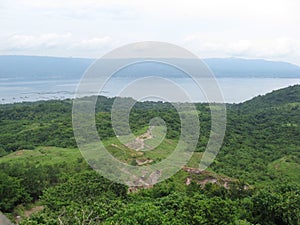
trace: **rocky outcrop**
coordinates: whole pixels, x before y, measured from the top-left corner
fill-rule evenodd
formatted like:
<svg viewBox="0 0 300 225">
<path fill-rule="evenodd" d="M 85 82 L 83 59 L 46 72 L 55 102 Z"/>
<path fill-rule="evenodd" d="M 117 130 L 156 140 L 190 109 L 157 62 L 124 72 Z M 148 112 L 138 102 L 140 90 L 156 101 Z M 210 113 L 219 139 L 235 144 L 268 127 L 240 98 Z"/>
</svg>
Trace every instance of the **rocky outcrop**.
<svg viewBox="0 0 300 225">
<path fill-rule="evenodd" d="M 11 220 L 8 220 L 6 216 L 4 216 L 0 211 L 0 224 L 3 225 L 12 225 L 14 224 L 9 221 Z"/>
</svg>

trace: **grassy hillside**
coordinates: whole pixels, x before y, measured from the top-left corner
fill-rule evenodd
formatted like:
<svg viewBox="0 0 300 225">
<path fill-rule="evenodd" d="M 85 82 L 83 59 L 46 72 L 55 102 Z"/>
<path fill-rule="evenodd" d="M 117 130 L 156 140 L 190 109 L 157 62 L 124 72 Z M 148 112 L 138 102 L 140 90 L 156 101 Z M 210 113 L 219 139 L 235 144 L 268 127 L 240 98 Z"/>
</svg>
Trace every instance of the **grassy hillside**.
<svg viewBox="0 0 300 225">
<path fill-rule="evenodd" d="M 72 104 L 71 100 L 13 104 L 0 106 L 0 177 L 0 209 L 12 217 L 20 214 L 20 208 L 36 201 L 44 206 L 43 211 L 22 221 L 22 224 L 67 224 L 190 224 L 299 224 L 300 187 L 300 84 L 267 94 L 241 104 L 227 105 L 227 129 L 224 141 L 217 158 L 208 170 L 200 172 L 197 168 L 208 140 L 210 128 L 210 112 L 207 104 L 196 104 L 200 116 L 201 134 L 196 151 L 185 167 L 170 179 L 156 185 L 151 189 L 133 189 L 108 181 L 91 170 L 76 147 L 71 121 L 71 110 Z M 137 138 L 122 144 L 115 136 L 111 124 L 110 109 L 114 99 L 101 97 L 102 104 L 96 104 L 96 127 L 106 147 L 112 155 L 125 163 L 140 166 L 156 163 L 167 157 L 173 150 L 177 144 L 180 133 L 180 120 L 172 104 L 158 102 L 137 103 L 132 110 L 129 118 L 131 128 Z M 163 128 L 159 126 L 149 127 L 149 120 L 159 116 L 164 120 L 168 129 L 164 140 L 160 143 Z"/>
<path fill-rule="evenodd" d="M 300 145 L 300 85 L 278 90 L 264 96 L 257 97 L 247 102 L 237 105 L 232 105 L 228 107 L 227 134 L 223 146 L 213 167 L 216 171 L 224 173 L 230 176 L 257 182 L 268 180 L 273 180 L 277 177 L 268 173 L 268 164 L 283 157 L 290 156 L 299 159 Z M 292 173 L 299 175 L 300 171 L 296 169 Z M 280 177 L 284 180 L 286 178 Z"/>
<path fill-rule="evenodd" d="M 272 175 L 273 174 L 277 177 L 284 177 L 282 178 L 288 180 L 291 182 L 300 183 L 300 174 L 299 176 L 300 168 L 300 158 L 298 153 L 298 156 L 294 155 L 288 155 L 283 157 L 279 159 L 274 161 L 268 165 L 268 169 Z"/>
<path fill-rule="evenodd" d="M 274 174 L 270 175 L 267 165 L 288 155 L 299 159 L 300 133 L 300 122 L 299 118 L 300 102 L 300 85 L 291 87 L 272 92 L 264 96 L 260 96 L 241 104 L 227 105 L 227 129 L 225 139 L 220 152 L 212 168 L 219 173 L 245 180 L 251 183 L 274 179 Z M 0 154 L 4 155 L 8 152 L 24 149 L 33 149 L 39 146 L 53 146 L 67 148 L 76 148 L 76 143 L 72 133 L 71 114 L 72 101 L 67 100 L 63 101 L 52 101 L 6 105 L 0 105 Z M 141 153 L 137 156 L 125 146 L 121 145 L 113 138 L 114 134 L 110 121 L 110 108 L 114 99 L 101 97 L 101 104 L 96 105 L 96 125 L 100 135 L 112 153 L 128 163 L 135 163 L 136 159 L 141 163 L 147 160 L 157 161 L 166 157 L 176 145 L 180 132 L 180 121 L 175 109 L 169 103 L 156 103 L 152 102 L 138 103 L 133 109 L 130 116 L 130 124 L 133 131 L 136 135 L 141 135 L 147 131 L 148 124 L 151 118 L 159 116 L 164 119 L 168 128 L 166 139 L 159 148 Z M 209 109 L 206 104 L 198 104 L 197 107 L 200 115 L 201 135 L 197 149 L 198 155 L 191 160 L 193 166 L 197 165 L 196 159 L 205 149 L 209 135 L 210 123 Z M 154 139 L 145 140 L 145 145 L 151 145 Z"/>
<path fill-rule="evenodd" d="M 0 158 L 0 164 L 15 163 L 20 163 L 22 164 L 28 162 L 34 163 L 36 165 L 46 165 L 69 164 L 73 164 L 84 161 L 78 149 L 65 148 L 53 147 L 47 147 L 43 146 L 45 147 L 37 147 L 36 149 L 32 150 L 27 150 L 25 149 L 17 151 Z"/>
</svg>

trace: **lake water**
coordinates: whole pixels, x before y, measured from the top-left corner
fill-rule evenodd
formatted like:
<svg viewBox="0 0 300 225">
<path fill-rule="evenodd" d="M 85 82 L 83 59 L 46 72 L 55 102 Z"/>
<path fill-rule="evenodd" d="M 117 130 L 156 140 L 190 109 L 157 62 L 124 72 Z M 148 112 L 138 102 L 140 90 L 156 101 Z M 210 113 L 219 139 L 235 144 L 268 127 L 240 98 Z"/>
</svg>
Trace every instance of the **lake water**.
<svg viewBox="0 0 300 225">
<path fill-rule="evenodd" d="M 55 99 L 60 99 L 73 98 L 79 82 L 79 80 L 42 80 L 30 81 L 14 79 L 0 79 L 0 104 L 27 101 L 33 101 Z M 262 95 L 277 89 L 287 87 L 291 85 L 300 84 L 300 79 L 272 78 L 225 78 L 218 78 L 217 81 L 226 103 L 239 103 L 250 99 L 258 95 Z M 118 95 L 119 91 L 131 81 L 127 78 L 113 78 L 104 88 L 100 95 L 112 97 L 113 96 Z M 195 85 L 189 80 L 185 78 L 174 78 L 175 82 L 191 93 L 192 100 L 196 102 L 205 102 L 207 101 L 204 96 Z M 157 85 L 149 83 L 148 86 Z"/>
</svg>

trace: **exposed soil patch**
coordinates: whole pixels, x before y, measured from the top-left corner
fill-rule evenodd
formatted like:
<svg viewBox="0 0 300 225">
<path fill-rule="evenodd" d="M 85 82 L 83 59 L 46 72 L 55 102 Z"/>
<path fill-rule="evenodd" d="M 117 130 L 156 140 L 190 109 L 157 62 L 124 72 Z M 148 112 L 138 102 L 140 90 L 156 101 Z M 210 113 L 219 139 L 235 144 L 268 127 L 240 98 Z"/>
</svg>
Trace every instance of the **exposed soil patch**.
<svg viewBox="0 0 300 225">
<path fill-rule="evenodd" d="M 31 215 L 38 212 L 43 210 L 44 208 L 44 206 L 36 206 L 28 210 L 25 210 L 23 214 L 25 215 L 23 217 L 19 216 L 17 216 L 15 220 L 16 220 L 16 224 L 20 224 L 19 223 L 22 219 L 30 217 Z"/>
<path fill-rule="evenodd" d="M 209 183 L 216 184 L 222 186 L 227 189 L 231 188 L 230 187 L 230 184 L 234 182 L 236 180 L 225 177 L 222 177 L 215 174 L 211 172 L 205 170 L 201 170 L 197 168 L 185 167 L 184 166 L 183 170 L 191 174 L 192 176 L 187 177 L 186 180 L 185 184 L 188 185 L 190 185 L 192 181 L 196 181 L 195 182 L 203 187 L 205 187 L 205 185 Z"/>
<path fill-rule="evenodd" d="M 20 150 L 18 151 L 17 151 L 15 155 L 18 156 L 24 155 L 23 154 L 24 150 Z"/>
<path fill-rule="evenodd" d="M 26 218 L 30 216 L 34 213 L 38 212 L 44 209 L 44 206 L 36 206 L 34 207 L 29 210 L 24 211 L 24 217 Z"/>
<path fill-rule="evenodd" d="M 143 165 L 152 163 L 154 161 L 152 159 L 142 160 L 136 159 L 136 162 L 138 166 L 142 166 Z"/>
<path fill-rule="evenodd" d="M 152 126 L 151 125 L 145 133 L 135 138 L 136 139 L 124 145 L 127 147 L 133 149 L 137 151 L 143 150 L 144 148 L 153 149 L 152 147 L 145 144 L 145 140 L 147 140 L 153 138 L 153 136 L 151 132 L 154 127 Z"/>
</svg>

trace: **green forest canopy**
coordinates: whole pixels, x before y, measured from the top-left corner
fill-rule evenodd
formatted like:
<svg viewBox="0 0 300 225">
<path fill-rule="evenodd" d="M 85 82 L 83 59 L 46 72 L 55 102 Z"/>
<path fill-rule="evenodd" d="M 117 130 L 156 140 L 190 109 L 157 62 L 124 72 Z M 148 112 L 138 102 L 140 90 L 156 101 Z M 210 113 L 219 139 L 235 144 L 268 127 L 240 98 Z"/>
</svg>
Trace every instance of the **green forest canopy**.
<svg viewBox="0 0 300 225">
<path fill-rule="evenodd" d="M 0 156 L 0 210 L 12 216 L 20 213 L 18 209 L 31 203 L 38 201 L 45 206 L 44 210 L 21 222 L 24 224 L 61 224 L 79 224 L 83 221 L 88 221 L 92 224 L 260 224 L 299 224 L 300 146 L 300 84 L 251 99 L 243 104 L 227 104 L 227 129 L 225 139 L 220 152 L 206 174 L 194 175 L 185 171 L 181 171 L 168 180 L 156 185 L 151 189 L 141 190 L 133 194 L 127 194 L 127 187 L 112 183 L 92 171 L 82 158 L 77 148 L 73 133 L 71 119 L 72 101 L 68 100 L 0 105 Z M 110 98 L 100 97 L 96 109 L 96 123 L 99 134 L 110 148 L 111 153 L 130 164 L 151 159 L 150 163 L 154 163 L 167 156 L 176 144 L 180 133 L 180 121 L 175 109 L 170 103 L 154 102 L 137 103 L 130 114 L 130 126 L 135 134 L 140 135 L 146 131 L 151 118 L 158 116 L 164 119 L 168 128 L 166 139 L 159 147 L 148 153 L 135 155 L 123 146 L 124 150 L 129 154 L 122 155 L 112 146 L 116 141 L 110 121 L 110 109 L 114 99 Z M 210 111 L 207 104 L 196 103 L 201 125 L 201 134 L 197 148 L 189 165 L 196 165 L 207 143 L 210 129 Z M 200 181 L 208 178 L 220 180 L 228 179 L 232 181 L 229 189 L 217 184 L 208 183 L 204 187 L 199 185 Z M 193 180 L 189 186 L 185 184 L 187 177 Z"/>
</svg>

